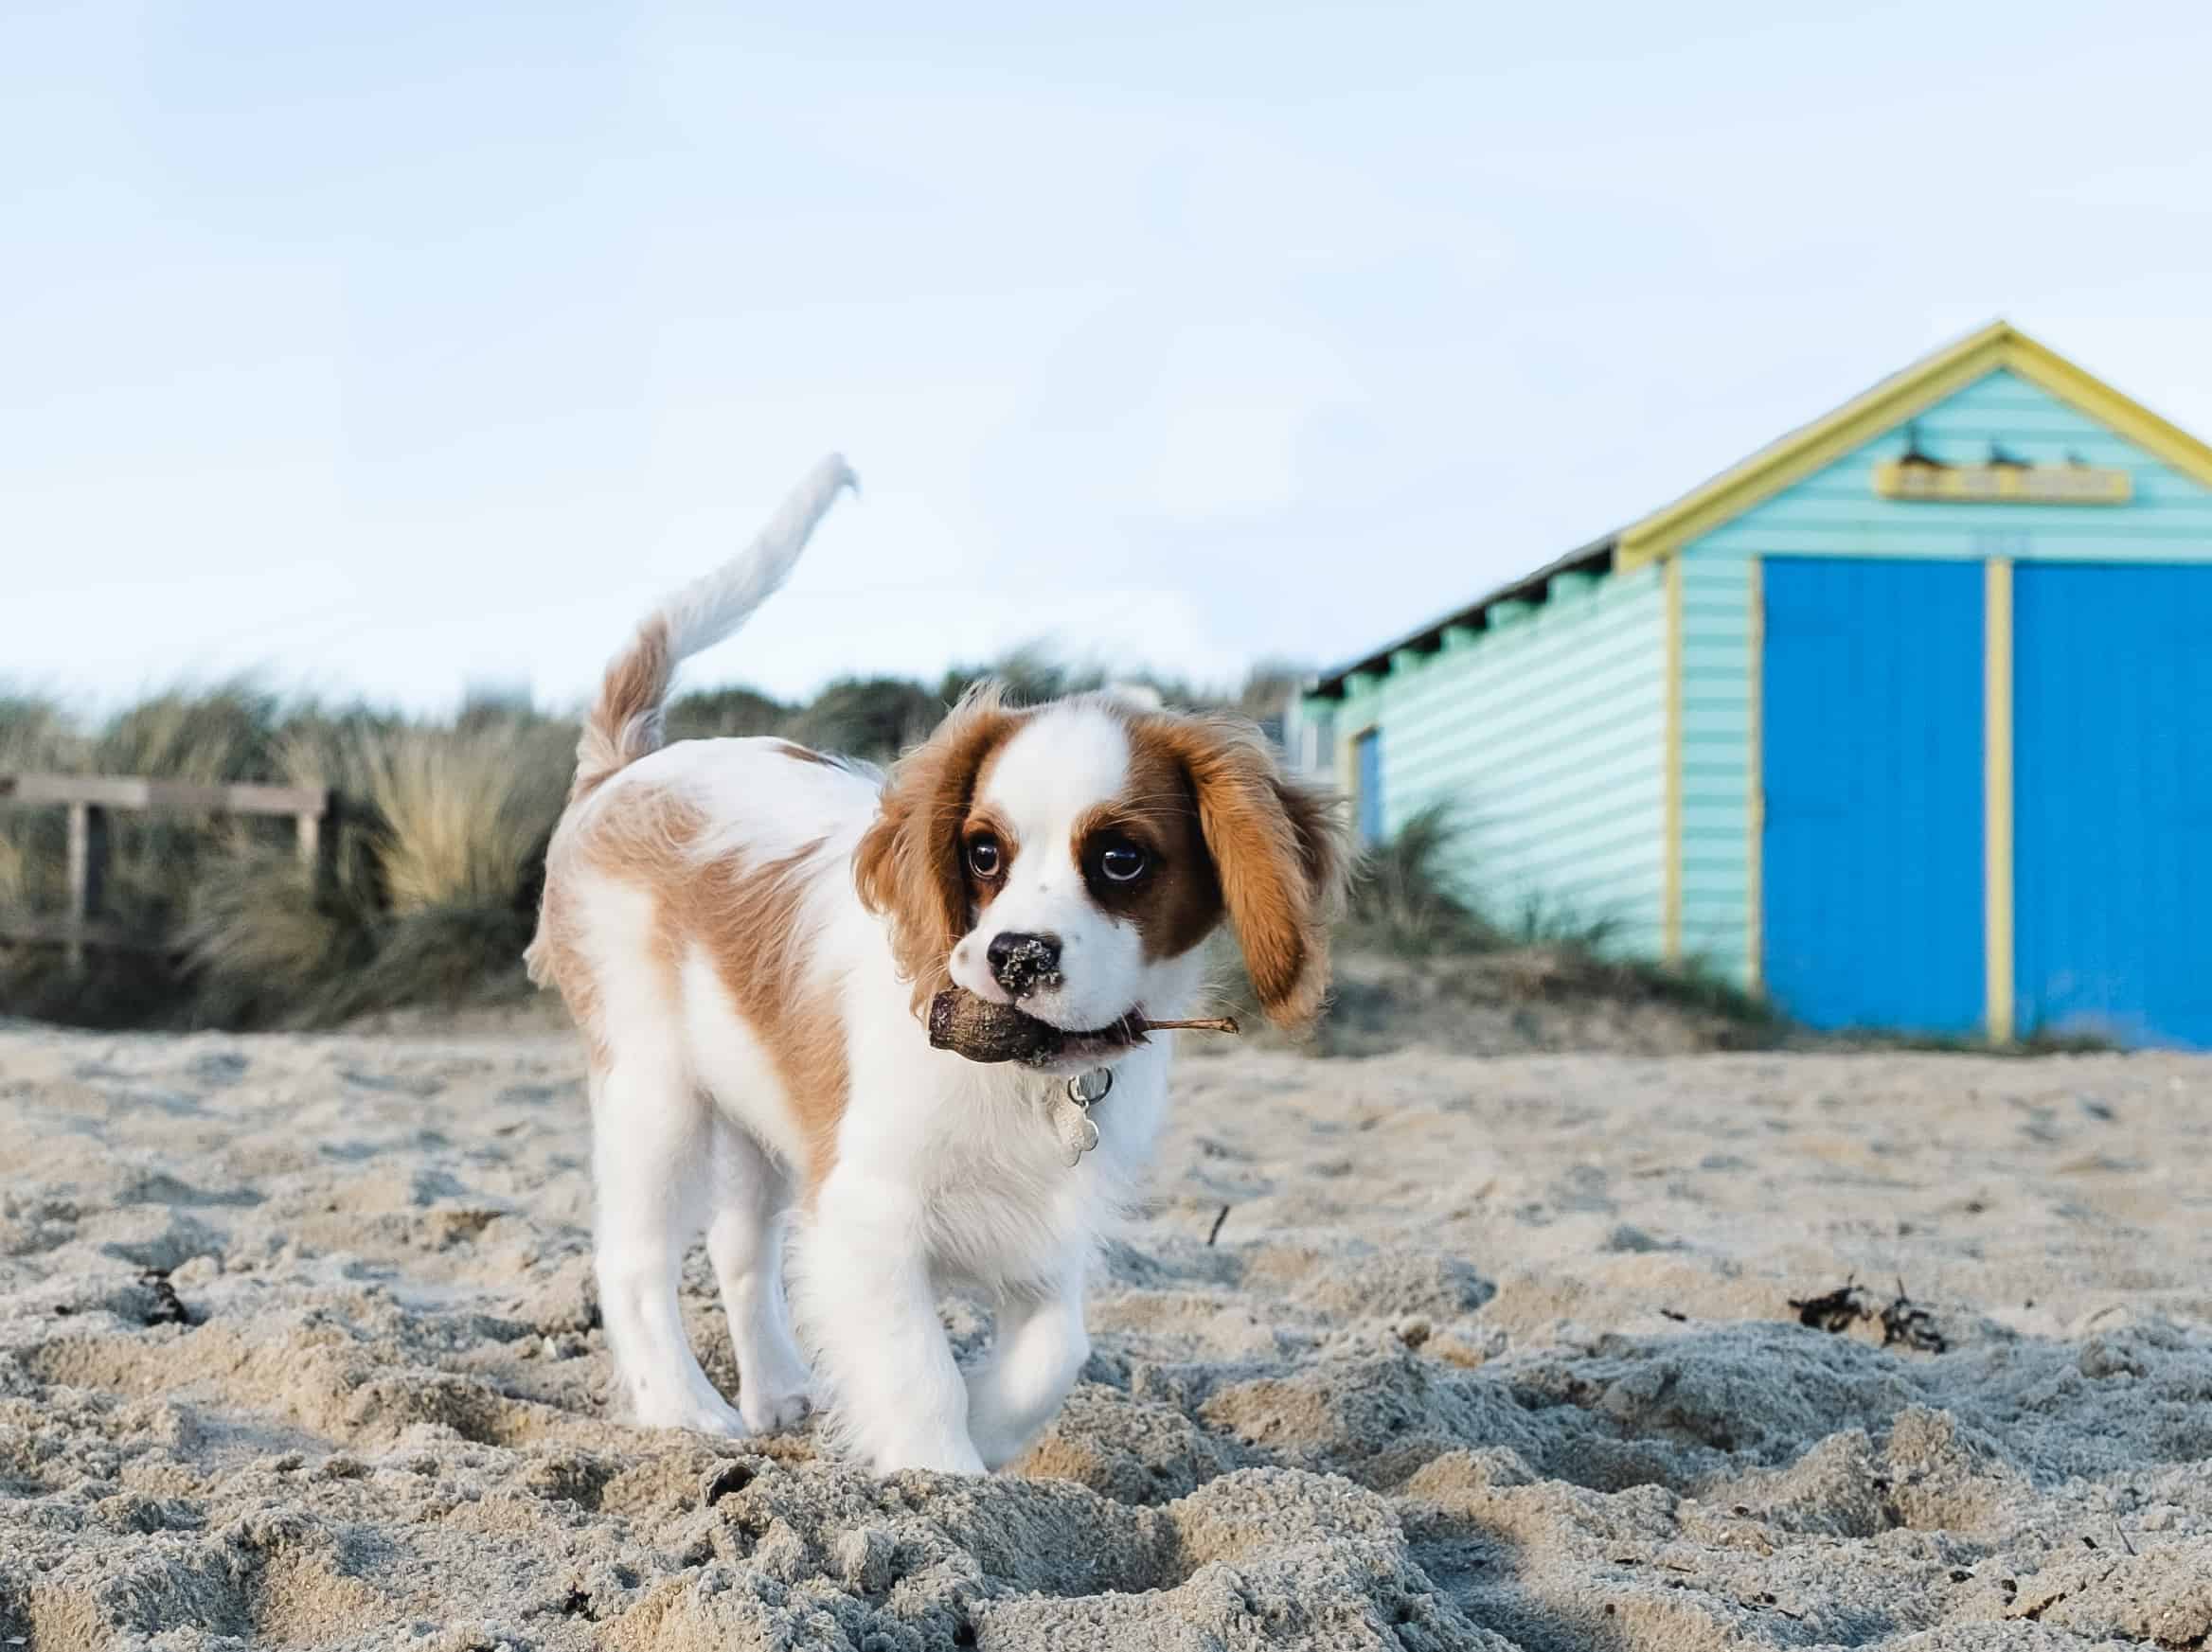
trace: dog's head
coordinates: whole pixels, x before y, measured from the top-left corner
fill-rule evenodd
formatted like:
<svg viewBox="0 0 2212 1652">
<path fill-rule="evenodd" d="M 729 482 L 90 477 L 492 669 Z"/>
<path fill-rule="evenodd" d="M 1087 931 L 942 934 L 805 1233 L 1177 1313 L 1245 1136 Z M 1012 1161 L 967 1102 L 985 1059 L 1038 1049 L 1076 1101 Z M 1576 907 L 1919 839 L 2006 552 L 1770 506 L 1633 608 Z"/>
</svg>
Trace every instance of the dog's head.
<svg viewBox="0 0 2212 1652">
<path fill-rule="evenodd" d="M 1158 997 L 1189 975 L 1186 960 L 1225 917 L 1234 929 L 1261 1007 L 1280 1026 L 1302 1028 L 1317 1015 L 1329 982 L 1328 927 L 1340 902 L 1349 862 L 1339 804 L 1331 794 L 1284 776 L 1258 730 L 1240 719 L 1171 714 L 1129 694 L 1086 695 L 1023 711 L 1009 708 L 989 688 L 971 695 L 892 772 L 879 816 L 860 844 L 854 870 L 864 902 L 889 917 L 901 971 L 915 982 L 917 1006 L 951 984 L 1073 1033 L 1103 1028 L 1133 1010 L 1173 1013 Z"/>
</svg>

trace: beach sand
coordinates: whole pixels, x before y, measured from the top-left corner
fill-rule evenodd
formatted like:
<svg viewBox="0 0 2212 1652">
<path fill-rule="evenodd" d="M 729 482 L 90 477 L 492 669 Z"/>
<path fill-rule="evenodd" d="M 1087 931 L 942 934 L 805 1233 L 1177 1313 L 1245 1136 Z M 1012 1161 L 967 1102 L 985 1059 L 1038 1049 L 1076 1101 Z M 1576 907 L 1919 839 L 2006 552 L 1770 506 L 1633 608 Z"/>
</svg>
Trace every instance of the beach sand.
<svg viewBox="0 0 2212 1652">
<path fill-rule="evenodd" d="M 633 1430 L 612 1419 L 588 1266 L 587 1123 L 576 1044 L 564 1036 L 116 1037 L 21 1028 L 0 1033 L 0 1645 L 96 1646 L 1026 1648 L 1317 1648 L 2204 1647 L 2212 1614 L 2212 1062 L 2168 1056 L 1999 1058 L 1892 1055 L 1305 1058 L 1283 1051 L 1186 1052 L 1153 1201 L 1101 1261 L 1092 1312 L 1096 1352 L 1065 1412 L 1014 1471 L 988 1481 L 871 1477 L 820 1458 L 807 1432 L 734 1443 Z M 735 1377 L 702 1256 L 685 1291 L 696 1346 L 725 1390 Z M 1852 1280 L 1871 1316 L 1809 1329 L 1793 1307 Z M 985 1344 L 984 1317 L 946 1303 L 962 1356 Z"/>
</svg>

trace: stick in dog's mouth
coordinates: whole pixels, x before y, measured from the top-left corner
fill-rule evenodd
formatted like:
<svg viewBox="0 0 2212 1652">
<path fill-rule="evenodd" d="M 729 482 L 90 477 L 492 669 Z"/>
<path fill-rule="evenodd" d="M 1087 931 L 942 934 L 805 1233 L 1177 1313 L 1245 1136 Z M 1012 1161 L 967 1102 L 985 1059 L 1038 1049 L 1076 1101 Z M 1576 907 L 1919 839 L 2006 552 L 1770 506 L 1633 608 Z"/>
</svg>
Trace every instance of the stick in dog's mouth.
<svg viewBox="0 0 2212 1652">
<path fill-rule="evenodd" d="M 930 1043 L 981 1064 L 1019 1061 L 1038 1065 L 1095 1048 L 1101 1052 L 1143 1043 L 1154 1031 L 1184 1030 L 1238 1033 L 1240 1027 L 1233 1018 L 1151 1020 L 1133 1011 L 1104 1027 L 1089 1031 L 1069 1031 L 1043 1021 L 1009 1004 L 995 1004 L 959 987 L 938 993 L 931 1001 L 927 1021 Z"/>
</svg>

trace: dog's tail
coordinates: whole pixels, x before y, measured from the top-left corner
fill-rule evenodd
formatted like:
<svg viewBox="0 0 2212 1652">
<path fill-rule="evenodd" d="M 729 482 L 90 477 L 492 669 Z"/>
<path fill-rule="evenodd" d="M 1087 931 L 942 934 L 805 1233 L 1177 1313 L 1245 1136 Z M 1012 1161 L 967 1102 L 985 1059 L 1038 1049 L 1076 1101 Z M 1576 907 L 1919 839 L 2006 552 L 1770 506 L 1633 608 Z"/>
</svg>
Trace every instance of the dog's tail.
<svg viewBox="0 0 2212 1652">
<path fill-rule="evenodd" d="M 750 545 L 724 566 L 676 592 L 641 623 L 633 643 L 609 665 L 598 697 L 583 724 L 570 802 L 584 797 L 615 773 L 661 747 L 663 707 L 677 665 L 732 634 L 786 580 L 815 527 L 844 488 L 857 487 L 857 479 L 842 457 L 832 453 L 817 463 Z"/>
</svg>

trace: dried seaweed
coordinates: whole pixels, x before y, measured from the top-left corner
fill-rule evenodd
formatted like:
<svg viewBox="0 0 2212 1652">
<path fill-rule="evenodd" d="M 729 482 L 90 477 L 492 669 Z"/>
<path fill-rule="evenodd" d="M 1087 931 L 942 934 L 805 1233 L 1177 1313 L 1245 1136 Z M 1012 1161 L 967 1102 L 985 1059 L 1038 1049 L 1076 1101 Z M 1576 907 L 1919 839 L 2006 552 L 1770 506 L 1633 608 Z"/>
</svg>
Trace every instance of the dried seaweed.
<svg viewBox="0 0 2212 1652">
<path fill-rule="evenodd" d="M 1935 1354 L 1947 1351 L 1948 1341 L 1929 1311 L 1912 1301 L 1900 1278 L 1895 1298 L 1882 1305 L 1848 1277 L 1843 1286 L 1818 1296 L 1787 1301 L 1802 1325 L 1829 1334 L 1842 1334 L 1862 1323 L 1877 1323 L 1882 1327 L 1883 1347 L 1900 1344 L 1911 1351 Z"/>
<path fill-rule="evenodd" d="M 189 1323 L 188 1313 L 165 1270 L 150 1270 L 141 1274 L 140 1282 L 151 1288 L 155 1303 L 145 1316 L 145 1323 L 150 1326 L 168 1324 L 186 1324 Z"/>
</svg>

